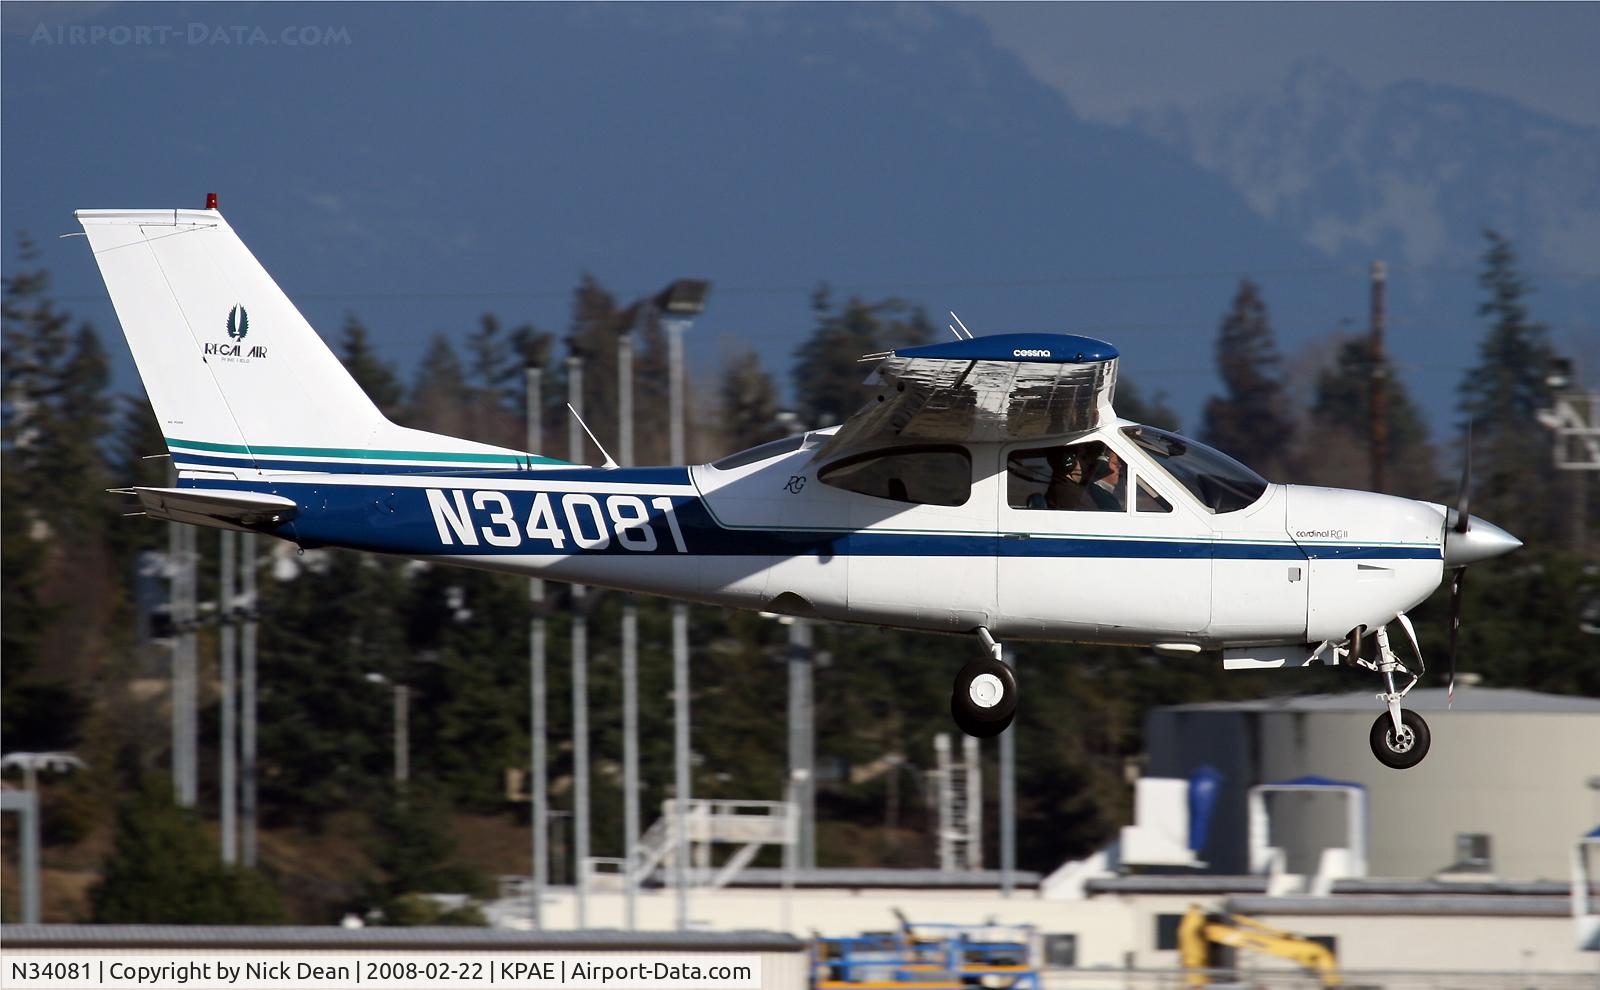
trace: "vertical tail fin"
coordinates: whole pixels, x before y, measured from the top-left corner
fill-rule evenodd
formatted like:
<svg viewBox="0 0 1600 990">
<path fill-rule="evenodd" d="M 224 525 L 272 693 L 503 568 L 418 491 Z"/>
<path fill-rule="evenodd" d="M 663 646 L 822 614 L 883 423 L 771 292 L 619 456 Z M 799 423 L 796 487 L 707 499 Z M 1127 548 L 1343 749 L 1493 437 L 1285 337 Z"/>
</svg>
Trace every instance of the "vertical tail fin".
<svg viewBox="0 0 1600 990">
<path fill-rule="evenodd" d="M 175 463 L 192 472 L 254 472 L 281 470 L 377 470 L 516 465 L 549 461 L 517 451 L 400 427 L 385 418 L 216 209 L 147 211 L 87 210 L 78 213 Z"/>
</svg>

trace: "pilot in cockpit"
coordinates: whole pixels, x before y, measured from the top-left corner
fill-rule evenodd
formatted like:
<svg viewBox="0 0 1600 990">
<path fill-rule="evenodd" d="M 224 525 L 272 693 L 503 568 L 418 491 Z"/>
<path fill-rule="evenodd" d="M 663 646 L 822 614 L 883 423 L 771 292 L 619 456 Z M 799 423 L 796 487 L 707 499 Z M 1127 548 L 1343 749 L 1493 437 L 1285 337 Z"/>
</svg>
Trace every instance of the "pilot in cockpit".
<svg viewBox="0 0 1600 990">
<path fill-rule="evenodd" d="M 1069 447 L 1065 446 L 1051 448 L 1044 453 L 1049 477 L 1041 500 L 1027 500 L 1026 507 L 1073 511 L 1123 511 L 1125 507 L 1125 470 L 1121 458 L 1102 443 L 1094 442 Z"/>
</svg>

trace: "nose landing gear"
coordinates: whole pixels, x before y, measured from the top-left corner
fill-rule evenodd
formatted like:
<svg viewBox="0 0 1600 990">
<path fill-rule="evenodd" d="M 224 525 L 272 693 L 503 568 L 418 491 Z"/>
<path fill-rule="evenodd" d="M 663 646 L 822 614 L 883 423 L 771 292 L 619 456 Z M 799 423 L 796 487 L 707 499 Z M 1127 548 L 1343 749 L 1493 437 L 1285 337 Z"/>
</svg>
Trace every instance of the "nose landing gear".
<svg viewBox="0 0 1600 990">
<path fill-rule="evenodd" d="M 1002 649 L 986 628 L 980 627 L 978 633 L 989 652 L 989 656 L 969 662 L 960 669 L 955 678 L 950 705 L 951 716 L 963 733 L 979 738 L 989 738 L 1004 732 L 1014 719 L 1018 701 L 1018 688 L 1015 673 L 1002 659 Z"/>
<path fill-rule="evenodd" d="M 1375 758 L 1392 769 L 1408 769 L 1420 763 L 1427 755 L 1431 742 L 1431 734 L 1424 718 L 1414 711 L 1401 709 L 1402 700 L 1418 682 L 1420 674 L 1411 672 L 1392 650 L 1386 626 L 1378 629 L 1375 636 L 1378 655 L 1376 661 L 1368 661 L 1360 656 L 1361 628 L 1352 631 L 1347 648 L 1337 648 L 1340 654 L 1347 654 L 1347 661 L 1377 672 L 1383 677 L 1385 691 L 1377 696 L 1387 709 L 1373 724 L 1369 733 L 1369 743 Z M 1413 628 L 1408 617 L 1402 613 L 1395 617 L 1408 637 L 1420 668 L 1421 657 Z M 1410 678 L 1403 688 L 1396 687 L 1396 673 Z"/>
</svg>

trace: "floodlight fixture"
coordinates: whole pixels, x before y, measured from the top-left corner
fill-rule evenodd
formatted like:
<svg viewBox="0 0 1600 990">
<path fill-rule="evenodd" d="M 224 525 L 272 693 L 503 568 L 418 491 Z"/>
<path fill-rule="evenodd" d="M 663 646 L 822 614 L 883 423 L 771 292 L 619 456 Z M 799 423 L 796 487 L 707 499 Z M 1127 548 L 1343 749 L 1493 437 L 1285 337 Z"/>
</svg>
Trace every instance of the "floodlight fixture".
<svg viewBox="0 0 1600 990">
<path fill-rule="evenodd" d="M 694 316 L 704 311 L 706 298 L 710 288 L 710 282 L 706 280 L 692 279 L 677 279 L 657 296 L 655 300 L 657 306 L 663 313 L 679 316 Z"/>
</svg>

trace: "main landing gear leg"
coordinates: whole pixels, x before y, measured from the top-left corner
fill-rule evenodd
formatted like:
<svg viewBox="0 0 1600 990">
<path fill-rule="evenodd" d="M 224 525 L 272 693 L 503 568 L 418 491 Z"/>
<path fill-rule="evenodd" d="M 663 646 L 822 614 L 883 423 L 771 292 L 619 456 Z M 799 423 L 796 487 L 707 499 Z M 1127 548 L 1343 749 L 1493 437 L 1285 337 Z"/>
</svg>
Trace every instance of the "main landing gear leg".
<svg viewBox="0 0 1600 990">
<path fill-rule="evenodd" d="M 1382 764 L 1394 769 L 1408 769 L 1420 763 L 1427 754 L 1431 741 L 1429 729 L 1424 719 L 1416 712 L 1402 709 L 1401 701 L 1419 679 L 1412 673 L 1409 684 L 1397 690 L 1395 673 L 1410 674 L 1391 649 L 1386 626 L 1377 630 L 1378 658 L 1376 668 L 1384 680 L 1385 692 L 1378 697 L 1388 709 L 1374 723 L 1369 734 L 1369 740 L 1373 753 Z"/>
<path fill-rule="evenodd" d="M 1018 701 L 1018 687 L 1014 672 L 1002 659 L 1002 649 L 985 626 L 976 629 L 988 652 L 986 657 L 972 661 L 962 667 L 955 677 L 950 707 L 953 720 L 964 733 L 979 738 L 993 737 L 1004 731 L 1013 721 Z"/>
</svg>

